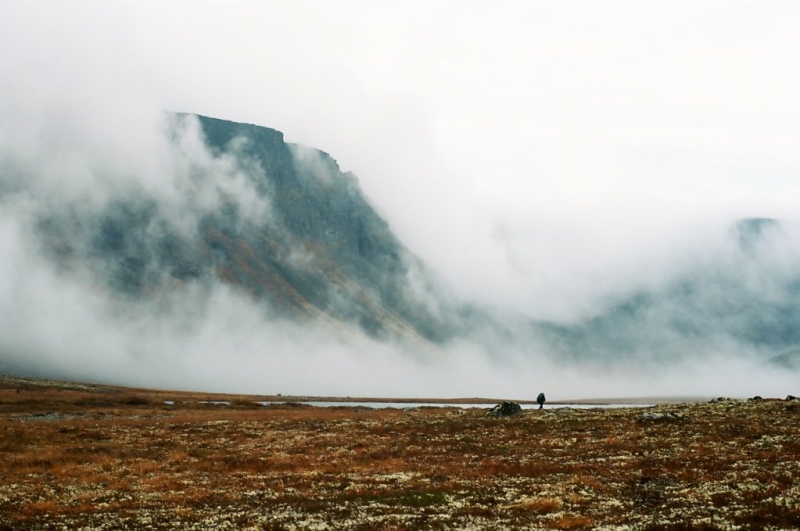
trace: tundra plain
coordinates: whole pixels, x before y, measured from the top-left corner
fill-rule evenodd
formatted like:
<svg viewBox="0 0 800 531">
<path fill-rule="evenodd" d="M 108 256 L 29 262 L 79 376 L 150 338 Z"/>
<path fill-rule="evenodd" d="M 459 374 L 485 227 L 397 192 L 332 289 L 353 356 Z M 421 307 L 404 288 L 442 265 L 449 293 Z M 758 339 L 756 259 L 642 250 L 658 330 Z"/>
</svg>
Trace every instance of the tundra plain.
<svg viewBox="0 0 800 531">
<path fill-rule="evenodd" d="M 800 399 L 724 400 L 711 403 L 664 404 L 650 408 L 525 410 L 522 415 L 504 418 L 485 417 L 486 408 L 420 407 L 409 409 L 321 408 L 284 402 L 285 398 L 157 391 L 0 376 L 0 529 L 261 529 L 265 530 L 316 529 L 650 529 L 743 530 L 800 528 Z"/>
</svg>

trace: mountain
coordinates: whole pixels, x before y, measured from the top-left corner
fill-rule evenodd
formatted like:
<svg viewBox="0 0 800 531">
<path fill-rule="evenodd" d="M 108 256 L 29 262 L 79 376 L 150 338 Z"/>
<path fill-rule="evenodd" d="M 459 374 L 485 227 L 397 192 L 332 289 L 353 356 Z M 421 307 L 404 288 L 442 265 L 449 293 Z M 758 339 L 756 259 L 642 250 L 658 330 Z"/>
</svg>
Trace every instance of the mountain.
<svg viewBox="0 0 800 531">
<path fill-rule="evenodd" d="M 553 351 L 563 359 L 612 359 L 626 363 L 649 360 L 669 361 L 713 354 L 744 353 L 760 356 L 764 359 L 797 347 L 800 342 L 800 248 L 784 225 L 774 219 L 752 218 L 738 221 L 730 230 L 725 241 L 701 263 L 679 271 L 658 289 L 639 289 L 611 304 L 599 314 L 580 322 L 562 326 L 540 323 L 539 334 L 548 338 Z"/>
<path fill-rule="evenodd" d="M 774 365 L 779 367 L 796 370 L 800 370 L 800 349 L 796 349 L 776 356 L 770 359 L 769 362 Z"/>
<path fill-rule="evenodd" d="M 268 128 L 199 116 L 181 114 L 171 117 L 171 134 L 177 143 L 188 128 L 197 127 L 212 161 L 225 161 L 207 168 L 190 168 L 188 184 L 180 193 L 198 196 L 191 201 L 188 223 L 174 220 L 174 207 L 144 190 L 132 190 L 117 195 L 94 211 L 73 206 L 50 211 L 38 221 L 38 231 L 45 244 L 46 253 L 64 269 L 89 267 L 94 278 L 116 296 L 129 299 L 149 298 L 181 285 L 220 282 L 243 291 L 269 309 L 275 317 L 298 321 L 323 319 L 362 331 L 371 337 L 437 344 L 457 333 L 458 306 L 449 303 L 445 291 L 435 285 L 432 274 L 398 240 L 364 196 L 354 175 L 341 171 L 336 161 L 325 152 L 285 142 L 282 132 Z M 202 187 L 210 181 L 222 199 L 212 209 L 201 209 Z M 246 180 L 238 192 L 217 175 L 209 175 L 215 171 L 234 175 L 227 181 Z M 248 214 L 246 202 L 261 202 L 262 211 Z"/>
<path fill-rule="evenodd" d="M 286 142 L 281 131 L 196 115 L 171 114 L 166 132 L 175 153 L 164 173 L 170 185 L 146 186 L 141 179 L 100 193 L 101 201 L 54 201 L 34 215 L 37 238 L 45 255 L 66 275 L 89 275 L 91 284 L 122 303 L 154 300 L 169 311 L 169 294 L 188 287 L 201 290 L 222 284 L 257 301 L 272 318 L 297 323 L 324 322 L 352 333 L 432 349 L 459 340 L 476 346 L 498 359 L 506 349 L 532 358 L 544 356 L 563 362 L 594 362 L 600 365 L 663 362 L 727 352 L 769 357 L 800 348 L 800 258 L 794 232 L 776 220 L 757 218 L 738 221 L 707 259 L 679 270 L 657 287 L 636 287 L 614 296 L 592 316 L 577 322 L 557 324 L 459 301 L 426 265 L 402 244 L 362 192 L 355 176 L 341 170 L 335 159 L 323 151 Z"/>
</svg>

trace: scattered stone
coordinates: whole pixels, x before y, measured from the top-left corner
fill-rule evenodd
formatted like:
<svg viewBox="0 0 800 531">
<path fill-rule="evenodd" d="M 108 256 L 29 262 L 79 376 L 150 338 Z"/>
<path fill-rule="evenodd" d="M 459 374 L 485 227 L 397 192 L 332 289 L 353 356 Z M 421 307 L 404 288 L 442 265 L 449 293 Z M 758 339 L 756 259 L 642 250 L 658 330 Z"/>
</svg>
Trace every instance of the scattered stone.
<svg viewBox="0 0 800 531">
<path fill-rule="evenodd" d="M 24 417 L 25 420 L 40 421 L 55 421 L 60 419 L 63 417 L 59 413 L 51 411 L 45 413 L 40 413 L 31 415 Z"/>
<path fill-rule="evenodd" d="M 519 404 L 514 402 L 504 401 L 490 409 L 486 414 L 486 416 L 493 417 L 502 417 L 520 415 L 522 414 L 522 409 Z"/>
<path fill-rule="evenodd" d="M 718 403 L 730 401 L 731 399 L 724 397 L 719 397 L 710 400 L 710 403 Z"/>
<path fill-rule="evenodd" d="M 670 421 L 674 421 L 683 419 L 683 415 L 678 413 L 666 413 L 648 412 L 644 412 L 640 418 L 640 422 L 651 422 Z"/>
</svg>

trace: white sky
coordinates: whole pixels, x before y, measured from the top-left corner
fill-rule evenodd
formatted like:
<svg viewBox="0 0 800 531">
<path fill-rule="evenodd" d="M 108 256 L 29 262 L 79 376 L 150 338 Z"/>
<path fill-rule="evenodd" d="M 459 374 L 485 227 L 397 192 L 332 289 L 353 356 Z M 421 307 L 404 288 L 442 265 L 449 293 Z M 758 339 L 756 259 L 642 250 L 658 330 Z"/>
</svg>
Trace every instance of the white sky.
<svg viewBox="0 0 800 531">
<path fill-rule="evenodd" d="M 750 216 L 796 218 L 800 208 L 800 2 L 546 2 L 324 1 L 46 2 L 1 0 L 0 5 L 0 142 L 23 149 L 52 140 L 53 128 L 67 128 L 66 138 L 93 138 L 92 147 L 107 154 L 124 153 L 132 165 L 139 163 L 128 147 L 137 143 L 135 120 L 163 109 L 198 113 L 277 128 L 290 140 L 325 150 L 358 176 L 365 192 L 407 245 L 436 269 L 461 294 L 540 317 L 566 318 L 590 311 L 597 299 L 635 284 L 659 282 L 735 219 Z"/>
</svg>

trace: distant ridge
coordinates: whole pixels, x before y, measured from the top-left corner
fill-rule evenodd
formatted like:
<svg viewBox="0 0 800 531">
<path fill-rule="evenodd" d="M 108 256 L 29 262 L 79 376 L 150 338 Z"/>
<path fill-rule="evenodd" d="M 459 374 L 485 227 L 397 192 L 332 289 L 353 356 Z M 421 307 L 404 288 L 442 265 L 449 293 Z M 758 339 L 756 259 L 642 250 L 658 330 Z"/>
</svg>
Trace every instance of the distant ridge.
<svg viewBox="0 0 800 531">
<path fill-rule="evenodd" d="M 790 369 L 796 370 L 800 369 L 800 349 L 796 349 L 776 356 L 770 359 L 769 362 L 774 365 Z"/>
</svg>

